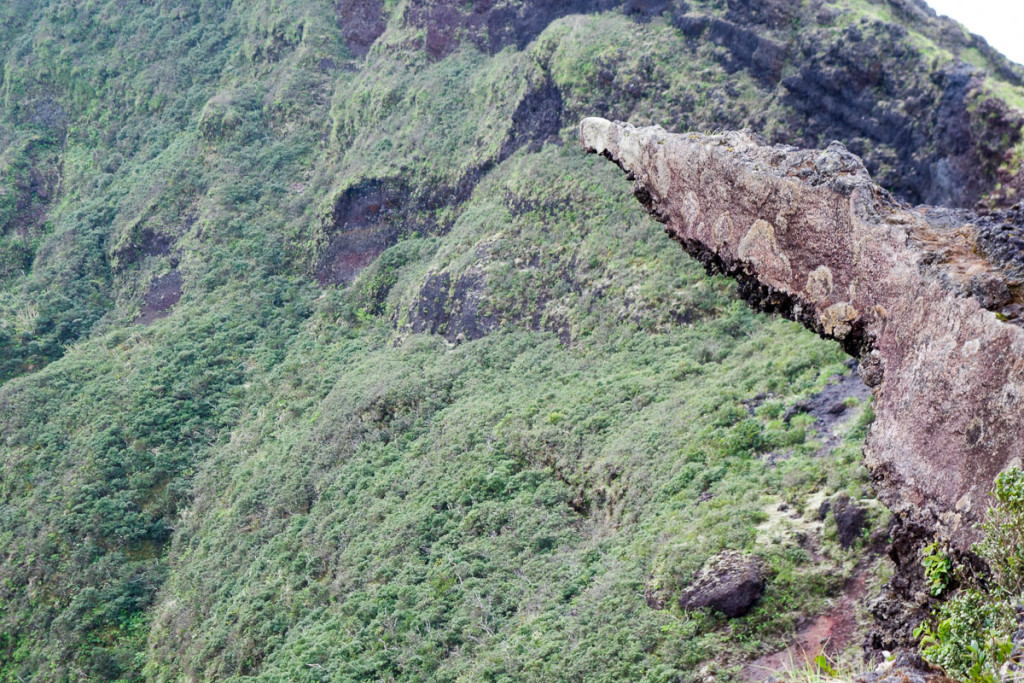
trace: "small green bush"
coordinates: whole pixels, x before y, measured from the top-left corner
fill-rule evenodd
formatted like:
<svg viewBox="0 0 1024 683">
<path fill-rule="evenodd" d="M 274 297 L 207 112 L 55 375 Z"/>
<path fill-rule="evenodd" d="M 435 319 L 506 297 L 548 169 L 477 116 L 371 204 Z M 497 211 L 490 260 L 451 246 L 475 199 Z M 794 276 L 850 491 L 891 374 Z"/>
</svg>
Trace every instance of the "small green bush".
<svg viewBox="0 0 1024 683">
<path fill-rule="evenodd" d="M 1014 607 L 1024 595 L 1024 473 L 1020 469 L 1011 469 L 997 477 L 992 494 L 993 501 L 982 527 L 985 538 L 972 549 L 989 564 L 990 576 L 983 582 L 972 576 L 963 578 L 966 587 L 936 609 L 931 622 L 922 624 L 914 633 L 920 638 L 921 653 L 927 660 L 944 668 L 950 675 L 975 683 L 997 683 L 1002 680 L 999 671 L 1013 651 Z M 941 594 L 954 578 L 951 559 L 933 544 L 925 550 L 924 565 L 933 595 Z"/>
<path fill-rule="evenodd" d="M 953 563 L 951 558 L 939 548 L 939 543 L 932 543 L 925 548 L 922 563 L 925 569 L 925 575 L 929 585 L 930 591 L 933 596 L 940 596 L 949 586 L 953 579 Z"/>
<path fill-rule="evenodd" d="M 998 477 L 992 494 L 995 502 L 988 512 L 986 521 L 983 525 L 984 539 L 975 550 L 986 560 L 991 570 L 994 590 L 1008 599 L 1024 596 L 1024 470 L 1013 468 Z"/>
</svg>

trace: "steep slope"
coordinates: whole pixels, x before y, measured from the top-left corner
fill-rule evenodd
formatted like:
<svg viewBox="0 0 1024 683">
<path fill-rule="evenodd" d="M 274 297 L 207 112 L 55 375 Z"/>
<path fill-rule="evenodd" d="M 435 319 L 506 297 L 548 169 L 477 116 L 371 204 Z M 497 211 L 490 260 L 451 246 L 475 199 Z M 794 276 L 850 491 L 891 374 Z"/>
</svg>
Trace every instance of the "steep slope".
<svg viewBox="0 0 1024 683">
<path fill-rule="evenodd" d="M 909 3 L 583 2 L 180 1 L 71 3 L 54 0 L 0 6 L 0 590 L 0 680 L 403 679 L 692 679 L 708 661 L 728 672 L 785 644 L 806 615 L 819 613 L 838 592 L 868 543 L 840 548 L 834 520 L 794 520 L 782 515 L 838 493 L 870 498 L 858 451 L 871 409 L 832 393 L 838 432 L 807 407 L 833 376 L 846 372 L 840 350 L 786 321 L 762 319 L 735 301 L 733 286 L 663 244 L 658 224 L 637 215 L 614 169 L 582 156 L 573 142 L 575 122 L 589 114 L 702 130 L 751 126 L 773 139 L 814 145 L 841 136 L 895 193 L 961 206 L 1012 201 L 1020 100 L 1019 71 L 960 29 Z M 705 562 L 725 547 L 760 555 L 770 573 L 761 602 L 741 620 L 680 611 L 675 599 Z"/>
</svg>

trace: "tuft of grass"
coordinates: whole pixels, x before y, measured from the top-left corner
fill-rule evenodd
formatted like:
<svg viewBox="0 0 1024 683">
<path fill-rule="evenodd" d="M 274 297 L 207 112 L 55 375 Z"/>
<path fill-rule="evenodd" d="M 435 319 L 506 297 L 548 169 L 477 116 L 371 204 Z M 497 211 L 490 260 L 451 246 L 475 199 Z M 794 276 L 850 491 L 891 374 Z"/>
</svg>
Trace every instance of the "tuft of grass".
<svg viewBox="0 0 1024 683">
<path fill-rule="evenodd" d="M 874 668 L 866 660 L 858 648 L 850 648 L 840 653 L 832 655 L 819 654 L 813 657 L 806 653 L 788 652 L 788 660 L 782 671 L 770 673 L 778 683 L 847 683 L 862 674 L 867 673 Z"/>
</svg>

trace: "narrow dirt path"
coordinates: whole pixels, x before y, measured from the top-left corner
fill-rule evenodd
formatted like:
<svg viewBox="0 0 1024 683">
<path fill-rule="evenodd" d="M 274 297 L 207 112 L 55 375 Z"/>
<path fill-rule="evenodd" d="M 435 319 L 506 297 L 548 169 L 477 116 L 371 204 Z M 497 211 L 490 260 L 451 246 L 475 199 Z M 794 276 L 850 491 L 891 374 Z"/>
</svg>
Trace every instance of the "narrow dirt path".
<svg viewBox="0 0 1024 683">
<path fill-rule="evenodd" d="M 795 640 L 786 649 L 764 656 L 745 666 L 740 673 L 740 680 L 746 683 L 760 683 L 773 674 L 785 673 L 794 667 L 801 668 L 821 654 L 832 656 L 846 649 L 859 635 L 857 619 L 857 603 L 866 594 L 866 578 L 872 563 L 865 562 L 857 567 L 845 587 L 841 599 L 830 611 L 817 617 L 799 631 Z"/>
</svg>

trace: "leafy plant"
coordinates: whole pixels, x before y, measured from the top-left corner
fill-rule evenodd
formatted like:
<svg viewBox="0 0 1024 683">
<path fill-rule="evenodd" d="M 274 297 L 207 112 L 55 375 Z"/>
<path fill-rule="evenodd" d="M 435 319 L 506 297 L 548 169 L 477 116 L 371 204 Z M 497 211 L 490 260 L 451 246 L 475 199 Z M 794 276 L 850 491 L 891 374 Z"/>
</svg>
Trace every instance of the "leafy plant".
<svg viewBox="0 0 1024 683">
<path fill-rule="evenodd" d="M 831 676 L 835 677 L 839 676 L 839 674 L 828 659 L 824 654 L 819 654 L 814 660 L 819 669 Z"/>
<path fill-rule="evenodd" d="M 829 655 L 821 653 L 812 658 L 806 654 L 798 659 L 791 651 L 788 656 L 788 660 L 781 671 L 771 673 L 773 678 L 784 683 L 837 683 L 850 680 L 870 668 L 859 651 L 852 649 Z"/>
<path fill-rule="evenodd" d="M 987 562 L 992 574 L 991 583 L 994 590 L 1007 599 L 1024 595 L 1024 471 L 1012 467 L 997 478 L 992 492 L 993 502 L 982 525 L 983 539 L 974 550 Z"/>
<path fill-rule="evenodd" d="M 990 575 L 983 580 L 971 575 L 962 580 L 967 585 L 934 611 L 930 621 L 920 624 L 914 632 L 923 655 L 927 660 L 942 667 L 950 674 L 974 683 L 1001 683 L 1001 666 L 1008 661 L 1013 651 L 1012 635 L 1016 627 L 1013 617 L 1015 605 L 1023 599 L 1021 569 L 1024 564 L 1024 544 L 1020 543 L 1024 519 L 1024 473 L 1014 467 L 996 478 L 992 494 L 992 502 L 982 526 L 984 537 L 972 549 L 989 564 Z M 948 557 L 933 544 L 926 549 L 925 563 L 926 573 L 934 595 L 942 593 L 948 586 L 954 572 Z"/>
<path fill-rule="evenodd" d="M 947 590 L 954 578 L 953 561 L 946 553 L 941 550 L 938 542 L 934 542 L 924 548 L 922 562 L 930 591 L 933 596 L 939 596 Z"/>
</svg>

